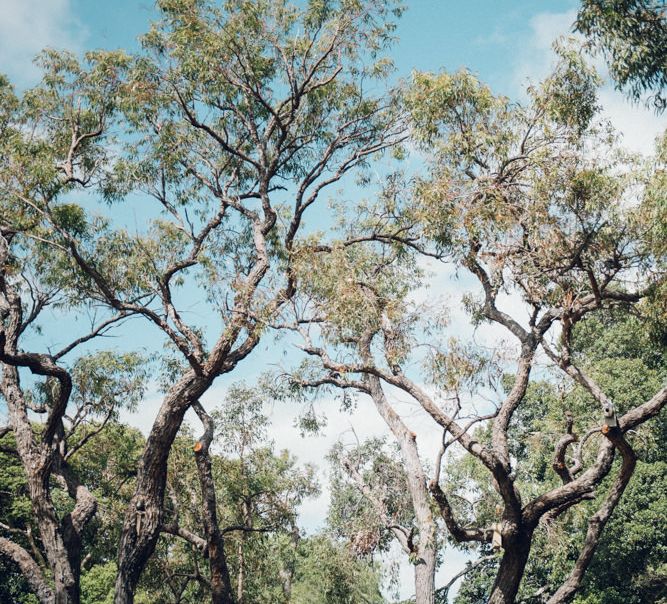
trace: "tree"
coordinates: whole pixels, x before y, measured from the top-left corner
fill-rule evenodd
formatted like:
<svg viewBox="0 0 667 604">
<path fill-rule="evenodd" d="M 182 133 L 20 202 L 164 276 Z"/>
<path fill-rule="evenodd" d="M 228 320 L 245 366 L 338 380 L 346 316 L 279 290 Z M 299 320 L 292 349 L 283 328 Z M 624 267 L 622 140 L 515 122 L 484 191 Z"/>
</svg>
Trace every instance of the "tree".
<svg viewBox="0 0 667 604">
<path fill-rule="evenodd" d="M 177 356 L 170 361 L 170 385 L 148 438 L 120 540 L 115 602 L 131 602 L 138 580 L 155 547 L 162 525 L 168 455 L 184 416 L 220 375 L 230 373 L 257 347 L 268 319 L 276 315 L 297 289 L 292 266 L 299 249 L 298 236 L 306 212 L 326 188 L 404 137 L 392 100 L 368 96 L 364 82 L 381 80 L 390 65 L 381 58 L 396 10 L 384 0 L 328 2 L 310 2 L 301 9 L 286 2 L 232 1 L 221 7 L 193 0 L 161 1 L 162 19 L 144 39 L 145 53 L 128 62 L 121 58 L 96 80 L 95 104 L 104 99 L 123 108 L 123 152 L 111 168 L 104 146 L 110 123 L 87 111 L 86 98 L 66 88 L 82 76 L 68 59 L 45 83 L 54 107 L 26 115 L 27 127 L 46 148 L 54 137 L 60 144 L 44 162 L 45 170 L 62 169 L 73 186 L 91 183 L 87 170 L 105 168 L 107 175 L 96 189 L 112 201 L 122 201 L 130 192 L 143 192 L 156 200 L 156 217 L 145 232 L 133 235 L 119 225 L 88 215 L 81 205 L 63 203 L 61 190 L 26 188 L 12 200 L 37 223 L 28 225 L 50 249 L 39 268 L 72 294 L 106 307 L 110 315 L 143 317 L 165 337 Z M 187 321 L 179 307 L 184 292 L 209 306 L 223 323 L 217 332 Z M 224 576 L 224 547 L 218 542 L 218 556 L 208 558 Z M 22 176 L 31 157 L 10 165 L 9 174 Z M 219 537 L 213 517 L 206 532 L 210 548 Z M 232 601 L 228 585 L 215 601 Z M 27 225 L 13 224 L 12 228 L 29 237 Z M 123 68 L 129 69 L 120 89 L 116 84 Z M 85 116 L 77 109 L 84 100 Z"/>
<path fill-rule="evenodd" d="M 421 406 L 443 430 L 443 443 L 429 488 L 449 533 L 457 542 L 491 544 L 503 552 L 489 602 L 513 602 L 517 594 L 538 524 L 553 519 L 589 497 L 610 472 L 616 449 L 623 461 L 598 509 L 589 519 L 587 533 L 572 571 L 550 598 L 551 603 L 567 601 L 578 590 L 606 525 L 634 471 L 637 456 L 625 435 L 659 413 L 667 401 L 667 389 L 662 384 L 641 400 L 612 403 L 611 394 L 587 371 L 571 349 L 572 330 L 589 315 L 605 309 L 664 307 L 664 256 L 656 255 L 651 234 L 652 185 L 648 180 L 635 203 L 625 202 L 641 173 L 615 149 L 606 127 L 595 123 L 597 78 L 576 52 L 563 47 L 559 67 L 541 86 L 530 91 L 531 103 L 524 107 L 495 96 L 470 74 L 416 74 L 408 96 L 418 140 L 434 159 L 429 176 L 407 191 L 390 186 L 375 215 L 390 206 L 406 230 L 389 245 L 368 233 L 356 239 L 363 252 L 343 245 L 317 246 L 309 290 L 293 328 L 303 335 L 305 352 L 319 362 L 320 373 L 300 380 L 306 386 L 327 384 L 368 393 L 370 382 L 381 388 L 397 388 Z M 537 492 L 523 491 L 509 446 L 515 417 L 525 400 L 539 349 L 565 375 L 585 390 L 601 409 L 594 423 L 583 430 L 580 443 L 568 461 L 568 449 L 577 438 L 573 427 L 589 418 L 566 414 L 562 436 L 551 441 L 554 471 L 561 481 Z M 497 350 L 493 356 L 456 342 L 440 343 L 419 320 L 424 311 L 409 304 L 410 279 L 401 279 L 403 255 L 412 250 L 448 261 L 477 280 L 482 298 L 468 297 L 465 302 L 478 324 L 497 324 L 515 341 L 515 347 Z M 484 506 L 467 508 L 463 518 L 439 480 L 441 463 L 453 446 L 462 450 L 485 476 Z M 431 350 L 426 377 L 407 369 L 420 342 Z M 476 398 L 496 394 L 484 411 L 475 411 L 475 398 L 464 398 L 466 384 L 471 383 Z M 581 457 L 585 442 L 601 434 L 595 455 Z M 501 309 L 501 294 L 515 296 L 512 310 Z M 500 384 L 491 370 L 499 361 L 506 371 Z M 369 228 L 357 221 L 352 228 Z"/>
<path fill-rule="evenodd" d="M 557 515 L 577 502 L 608 473 L 614 444 L 623 456 L 623 464 L 603 504 L 590 520 L 587 537 L 572 573 L 549 601 L 565 601 L 577 590 L 606 523 L 629 480 L 635 465 L 635 454 L 621 435 L 657 414 L 665 403 L 665 388 L 659 388 L 620 417 L 617 429 L 602 429 L 608 440 L 600 445 L 596 462 L 583 472 L 580 458 L 569 469 L 563 456 L 573 439 L 570 420 L 566 418 L 567 432 L 554 447 L 554 468 L 564 484 L 523 504 L 507 452 L 507 434 L 512 417 L 525 396 L 534 352 L 538 344 L 567 375 L 587 390 L 609 415 L 615 413 L 609 396 L 580 368 L 570 352 L 571 329 L 589 313 L 607 306 L 635 304 L 659 288 L 661 260 L 655 261 L 646 238 L 646 205 L 627 210 L 619 200 L 625 189 L 622 178 L 614 178 L 604 160 L 591 160 L 583 151 L 587 137 L 596 133 L 589 125 L 594 109 L 593 79 L 577 66 L 578 56 L 565 50 L 561 71 L 545 83 L 542 95 L 537 91 L 532 115 L 555 121 L 541 135 L 536 121 L 515 135 L 507 130 L 480 142 L 478 137 L 493 131 L 496 118 L 511 121 L 516 115 L 502 100 L 498 106 L 480 89 L 469 98 L 465 88 L 444 86 L 453 95 L 435 93 L 436 103 L 451 115 L 450 129 L 443 139 L 438 139 L 442 123 L 420 113 L 428 136 L 444 142 L 442 176 L 450 182 L 437 179 L 444 193 L 465 194 L 467 183 L 475 183 L 470 191 L 473 208 L 463 208 L 462 264 L 476 276 L 485 292 L 481 305 L 473 305 L 480 317 L 501 324 L 520 341 L 521 355 L 509 394 L 499 408 L 491 429 L 492 459 L 485 459 L 485 449 L 475 455 L 473 442 L 469 450 L 492 474 L 503 502 L 503 555 L 490 601 L 510 601 L 514 598 L 536 522 L 546 514 Z M 528 331 L 508 313 L 498 309 L 497 298 L 501 289 L 518 291 L 529 310 Z M 544 339 L 554 320 L 560 322 L 559 353 Z M 635 266 L 641 271 L 630 293 L 618 280 L 625 271 L 632 271 Z M 450 514 L 449 503 L 435 484 L 434 494 L 446 516 Z M 440 230 L 456 247 L 457 221 L 452 229 Z M 473 111 L 464 111 L 455 99 L 460 90 L 463 99 Z M 450 145 L 463 136 L 464 152 Z M 498 473 L 497 459 L 492 458 L 498 454 L 506 472 Z M 557 166 L 549 163 L 549 156 L 557 160 Z M 532 174 L 531 157 L 537 160 Z M 424 92 L 434 83 L 427 81 Z"/>
<path fill-rule="evenodd" d="M 634 445 L 638 459 L 635 473 L 603 534 L 576 601 L 623 602 L 640 602 L 660 599 L 661 560 L 664 540 L 660 536 L 665 524 L 659 520 L 663 505 L 660 486 L 665 479 L 664 452 L 659 443 L 664 440 L 665 415 L 639 429 Z M 664 343 L 659 325 L 636 316 L 619 313 L 612 317 L 590 316 L 580 323 L 573 336 L 573 349 L 584 365 L 616 400 L 638 403 L 665 381 Z M 592 401 L 581 388 L 564 382 L 535 382 L 529 389 L 525 402 L 517 412 L 512 438 L 511 450 L 521 474 L 522 490 L 538 491 L 553 483 L 555 476 L 550 472 L 553 435 L 559 433 L 564 410 L 576 409 L 575 416 L 591 416 Z M 598 489 L 595 497 L 565 513 L 555 522 L 544 523 L 539 526 L 518 599 L 522 601 L 532 601 L 553 591 L 565 578 L 581 547 L 588 521 L 603 500 L 610 482 L 608 477 Z M 494 577 L 478 573 L 473 577 L 469 575 L 457 598 L 462 603 L 475 601 L 472 590 L 488 595 Z"/>
<path fill-rule="evenodd" d="M 335 506 L 352 503 L 358 518 L 343 523 L 343 529 L 354 539 L 353 544 L 361 553 L 370 553 L 391 535 L 414 566 L 416 598 L 419 604 L 433 602 L 438 543 L 424 469 L 415 440 L 416 436 L 392 407 L 377 375 L 363 373 L 360 379 L 349 378 L 346 374 L 355 373 L 347 363 L 339 363 L 329 358 L 326 348 L 320 346 L 308 325 L 314 326 L 315 334 L 323 327 L 323 342 L 346 350 L 351 347 L 365 363 L 370 362 L 372 341 L 382 323 L 386 328 L 392 314 L 400 312 L 398 303 L 407 292 L 406 279 L 412 266 L 410 262 L 398 267 L 392 265 L 396 260 L 396 253 L 378 254 L 360 249 L 359 244 L 369 241 L 390 241 L 394 233 L 403 231 L 404 227 L 384 223 L 392 213 L 372 214 L 368 233 L 359 236 L 354 232 L 347 233 L 343 242 L 313 245 L 310 257 L 305 258 L 299 268 L 303 271 L 304 295 L 302 304 L 295 305 L 295 321 L 291 327 L 303 337 L 305 353 L 321 358 L 329 372 L 324 376 L 308 365 L 293 373 L 291 380 L 297 385 L 306 389 L 334 386 L 368 395 L 395 438 L 399 450 L 392 456 L 382 451 L 382 443 L 366 443 L 350 452 L 334 451 L 333 457 L 351 479 L 367 507 L 362 513 L 358 501 L 345 502 L 345 492 L 336 484 Z M 390 344 L 392 362 L 397 362 L 405 352 L 401 335 L 394 333 Z M 378 313 L 377 300 L 389 301 L 383 318 Z M 367 221 L 360 220 L 354 224 L 359 227 Z M 396 453 L 401 461 L 396 465 Z"/>
<path fill-rule="evenodd" d="M 133 406 L 142 397 L 145 374 L 143 360 L 137 354 L 97 350 L 81 351 L 85 344 L 126 318 L 122 313 L 98 320 L 91 305 L 59 286 L 40 270 L 48 243 L 39 224 L 40 204 L 86 186 L 97 174 L 97 166 L 103 154 L 99 147 L 89 141 L 91 129 L 100 129 L 113 110 L 111 101 L 118 86 L 115 70 L 123 68 L 120 54 L 99 52 L 88 55 L 85 68 L 68 56 L 43 55 L 45 82 L 41 91 L 30 91 L 19 101 L 5 80 L 0 81 L 0 134 L 3 199 L 0 206 L 0 361 L 2 369 L 0 392 L 8 411 L 8 424 L 0 429 L 0 434 L 12 433 L 11 453 L 20 460 L 27 495 L 34 518 L 17 526 L 10 523 L 2 527 L 10 536 L 0 538 L 0 552 L 19 567 L 41 602 L 79 602 L 79 582 L 83 533 L 95 514 L 97 502 L 87 485 L 82 483 L 72 467 L 72 459 L 116 417 L 120 408 Z M 40 330 L 36 322 L 49 313 L 68 307 L 80 312 L 90 311 L 90 331 L 77 334 L 53 351 L 32 343 L 29 338 Z M 64 203 L 52 209 L 53 222 L 65 233 L 79 232 L 83 228 L 79 208 Z M 30 532 L 39 537 L 51 578 L 40 565 L 41 555 Z M 46 116 L 40 134 L 31 129 L 39 115 Z M 61 124 L 72 126 L 71 140 L 64 138 Z M 68 504 L 59 503 L 59 491 L 68 497 Z M 32 418 L 36 416 L 44 419 L 37 425 Z"/>
<path fill-rule="evenodd" d="M 629 96 L 637 102 L 646 92 L 653 93 L 653 104 L 659 112 L 664 110 L 666 101 L 664 93 L 667 82 L 667 16 L 664 3 L 657 0 L 584 0 L 577 16 L 574 28 L 587 37 L 589 46 L 595 51 L 603 54 L 618 88 L 627 90 Z"/>
</svg>

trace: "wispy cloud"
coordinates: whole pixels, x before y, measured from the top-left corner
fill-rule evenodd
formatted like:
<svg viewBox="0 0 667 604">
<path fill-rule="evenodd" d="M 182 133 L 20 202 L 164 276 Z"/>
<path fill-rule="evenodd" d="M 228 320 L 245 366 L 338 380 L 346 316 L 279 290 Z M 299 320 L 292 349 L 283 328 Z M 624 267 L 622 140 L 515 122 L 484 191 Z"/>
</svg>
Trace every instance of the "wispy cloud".
<svg viewBox="0 0 667 604">
<path fill-rule="evenodd" d="M 492 46 L 499 46 L 507 44 L 510 40 L 509 36 L 500 26 L 496 26 L 493 31 L 489 34 L 476 36 L 473 40 L 473 44 L 483 47 Z"/>
<path fill-rule="evenodd" d="M 34 56 L 46 47 L 70 50 L 76 52 L 81 50 L 88 34 L 86 28 L 74 13 L 70 0 L 0 0 L 0 72 L 7 74 L 15 84 L 22 88 L 36 83 L 39 77 L 39 70 L 33 63 Z"/>
<path fill-rule="evenodd" d="M 655 137 L 665 129 L 667 122 L 666 116 L 657 116 L 651 109 L 632 103 L 620 92 L 616 90 L 609 78 L 604 62 L 599 58 L 594 64 L 606 81 L 599 95 L 603 117 L 609 120 L 617 131 L 622 134 L 624 146 L 629 150 L 649 155 L 654 149 Z M 522 53 L 517 56 L 513 70 L 513 79 L 519 96 L 523 94 L 528 83 L 536 83 L 548 75 L 556 60 L 552 45 L 558 37 L 572 35 L 572 25 L 576 16 L 575 10 L 561 13 L 540 13 L 531 20 L 531 35 L 527 41 Z"/>
</svg>

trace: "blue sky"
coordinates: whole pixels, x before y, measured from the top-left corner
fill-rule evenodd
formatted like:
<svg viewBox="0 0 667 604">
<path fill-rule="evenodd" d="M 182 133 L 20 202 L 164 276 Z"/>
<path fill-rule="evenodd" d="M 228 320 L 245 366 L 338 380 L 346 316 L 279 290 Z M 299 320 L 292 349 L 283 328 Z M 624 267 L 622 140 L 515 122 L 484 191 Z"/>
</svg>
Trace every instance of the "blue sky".
<svg viewBox="0 0 667 604">
<path fill-rule="evenodd" d="M 413 0 L 405 3 L 408 9 L 399 23 L 398 34 L 400 39 L 394 53 L 400 75 L 408 75 L 413 68 L 435 70 L 445 67 L 452 70 L 465 65 L 476 72 L 498 90 L 508 94 L 512 94 L 512 78 L 508 76 L 513 68 L 514 59 L 521 54 L 532 34 L 533 20 L 543 15 L 570 13 L 577 7 L 572 0 L 553 1 L 515 0 L 474 0 L 466 2 L 449 0 Z M 149 0 L 117 0 L 113 3 L 90 0 L 0 0 L 3 19 L 0 25 L 0 69 L 22 84 L 27 83 L 38 74 L 30 66 L 30 58 L 43 46 L 65 47 L 80 51 L 97 48 L 136 48 L 138 37 L 158 15 Z"/>
<path fill-rule="evenodd" d="M 552 57 L 550 46 L 556 36 L 569 33 L 578 3 L 570 0 L 413 0 L 405 2 L 408 9 L 400 21 L 397 32 L 399 40 L 392 53 L 396 64 L 398 77 L 408 77 L 413 69 L 430 70 L 468 68 L 477 74 L 496 91 L 519 99 L 528 79 L 536 80 L 547 73 Z M 77 53 L 96 48 L 137 48 L 137 38 L 157 15 L 149 0 L 0 0 L 0 69 L 21 89 L 38 82 L 39 73 L 32 63 L 32 57 L 44 46 L 69 49 Z M 320 462 L 333 442 L 353 426 L 361 438 L 383 432 L 382 427 L 373 409 L 361 404 L 351 417 L 333 413 L 324 438 L 302 440 L 292 426 L 293 416 L 283 408 L 274 410 L 274 437 L 278 446 L 289 446 L 303 461 Z M 653 138 L 666 126 L 665 120 L 640 107 L 633 107 L 607 84 L 600 95 L 606 114 L 625 135 L 626 144 L 635 151 L 650 152 Z M 454 320 L 466 324 L 465 316 L 458 310 L 463 284 L 452 279 L 450 274 L 432 266 L 436 279 L 428 297 L 448 296 L 454 310 Z M 273 345 L 262 345 L 233 377 L 255 375 L 279 354 L 281 362 L 284 357 Z M 439 433 L 429 431 L 427 422 L 407 403 L 399 407 L 426 447 L 435 449 Z M 160 401 L 156 392 L 150 394 L 138 412 L 126 418 L 145 430 L 150 426 Z M 145 326 L 135 322 L 131 328 L 124 330 L 122 339 L 126 347 L 149 342 L 152 347 L 158 341 Z M 327 495 L 304 506 L 302 520 L 307 526 L 316 527 L 322 523 Z M 464 561 L 455 555 L 442 573 L 443 580 L 455 573 Z M 72 322 L 64 322 L 51 332 L 55 338 L 72 328 Z M 223 395 L 224 385 L 209 393 L 207 400 L 212 403 Z M 322 473 L 322 483 L 326 485 L 326 475 Z"/>
<path fill-rule="evenodd" d="M 452 70 L 466 67 L 476 73 L 496 91 L 514 98 L 520 97 L 528 79 L 537 80 L 547 73 L 552 59 L 551 44 L 556 37 L 571 30 L 577 4 L 571 0 L 494 0 L 455 1 L 451 0 L 408 0 L 406 12 L 398 24 L 398 41 L 392 53 L 397 67 L 396 77 L 407 78 L 413 70 Z M 77 53 L 96 48 L 138 48 L 138 38 L 158 16 L 151 0 L 118 0 L 114 2 L 87 0 L 0 0 L 0 72 L 6 73 L 19 89 L 37 83 L 40 74 L 31 59 L 44 46 L 69 49 Z M 649 151 L 652 140 L 664 122 L 640 107 L 633 107 L 620 95 L 607 86 L 601 94 L 608 114 L 626 135 L 626 141 L 634 150 Z M 141 221 L 144 213 L 138 205 L 129 203 L 118 207 L 116 217 L 129 226 Z M 128 346 L 154 341 L 151 330 L 130 328 L 123 335 Z M 264 350 L 253 356 L 255 363 L 246 363 L 240 370 L 241 375 L 252 375 L 260 362 L 271 356 L 271 351 Z M 72 327 L 63 322 L 51 326 L 54 339 Z M 189 311 L 196 313 L 194 305 Z"/>
<path fill-rule="evenodd" d="M 496 91 L 512 97 L 520 96 L 528 77 L 537 78 L 546 74 L 550 63 L 550 45 L 557 36 L 569 33 L 576 13 L 577 2 L 570 0 L 406 0 L 407 10 L 397 26 L 399 40 L 393 52 L 399 77 L 407 77 L 413 69 L 430 70 L 468 68 L 476 73 Z M 78 53 L 95 48 L 137 48 L 137 39 L 157 14 L 151 0 L 118 0 L 111 2 L 91 0 L 0 0 L 0 72 L 4 72 L 21 88 L 37 82 L 39 74 L 31 62 L 34 55 L 45 46 L 70 49 Z M 626 134 L 628 144 L 632 149 L 648 151 L 647 141 L 652 141 L 660 123 L 650 112 L 630 107 L 623 97 L 608 89 L 604 99 L 609 115 Z"/>
</svg>

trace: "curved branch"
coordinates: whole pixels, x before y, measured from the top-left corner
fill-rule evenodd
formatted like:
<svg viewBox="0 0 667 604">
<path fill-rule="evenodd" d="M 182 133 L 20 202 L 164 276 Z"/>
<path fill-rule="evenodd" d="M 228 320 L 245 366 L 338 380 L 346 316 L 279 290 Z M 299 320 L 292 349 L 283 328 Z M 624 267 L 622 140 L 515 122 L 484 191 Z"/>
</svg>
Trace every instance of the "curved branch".
<svg viewBox="0 0 667 604">
<path fill-rule="evenodd" d="M 41 604 L 52 604 L 54 596 L 51 588 L 47 582 L 39 566 L 33 559 L 27 551 L 19 545 L 5 538 L 0 537 L 0 555 L 9 559 L 17 565 L 32 590 L 38 598 Z"/>
<path fill-rule="evenodd" d="M 454 539 L 459 543 L 464 542 L 476 541 L 484 543 L 490 541 L 492 532 L 484 529 L 476 528 L 463 528 L 455 518 L 450 504 L 445 494 L 438 483 L 432 480 L 429 484 L 429 490 L 438 506 L 442 517 L 448 530 Z"/>
<path fill-rule="evenodd" d="M 603 531 L 631 478 L 636 464 L 636 455 L 621 433 L 617 430 L 612 430 L 609 437 L 620 452 L 623 459 L 621 468 L 603 503 L 596 513 L 589 519 L 587 532 L 582 549 L 571 573 L 549 600 L 547 604 L 564 604 L 572 598 L 580 586 L 586 571 L 592 560 Z"/>
</svg>

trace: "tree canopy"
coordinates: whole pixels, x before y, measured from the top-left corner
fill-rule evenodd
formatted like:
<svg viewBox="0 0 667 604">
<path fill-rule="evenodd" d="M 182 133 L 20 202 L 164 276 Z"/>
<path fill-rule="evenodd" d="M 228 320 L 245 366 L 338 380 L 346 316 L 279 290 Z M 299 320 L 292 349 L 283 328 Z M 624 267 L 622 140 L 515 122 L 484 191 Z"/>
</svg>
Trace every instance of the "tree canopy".
<svg viewBox="0 0 667 604">
<path fill-rule="evenodd" d="M 0 76 L 0 395 L 5 423 L 0 426 L 0 600 L 33 604 L 212 602 L 216 604 L 346 604 L 386 602 L 396 581 L 381 563 L 392 553 L 412 572 L 410 603 L 449 602 L 459 580 L 455 602 L 631 603 L 665 599 L 665 436 L 667 308 L 667 134 L 659 135 L 652 156 L 630 154 L 603 114 L 598 92 L 602 81 L 575 40 L 557 42 L 553 70 L 516 100 L 497 93 L 470 70 L 415 71 L 405 82 L 392 79 L 392 43 L 403 7 L 392 0 L 158 0 L 159 16 L 135 51 L 41 52 L 39 85 L 19 92 Z M 636 100 L 649 91 L 660 110 L 665 88 L 665 14 L 659 2 L 583 2 L 575 26 L 608 60 L 612 77 Z M 275 445 L 271 418 L 301 408 L 304 432 L 322 427 L 316 407 L 340 414 L 363 405 L 372 409 L 384 434 L 338 442 L 326 458 L 328 476 Z M 316 529 L 300 525 L 301 505 L 328 494 L 326 521 Z M 152 398 L 158 409 L 143 433 L 126 420 Z M 469 561 L 439 582 L 453 548 Z"/>
</svg>

